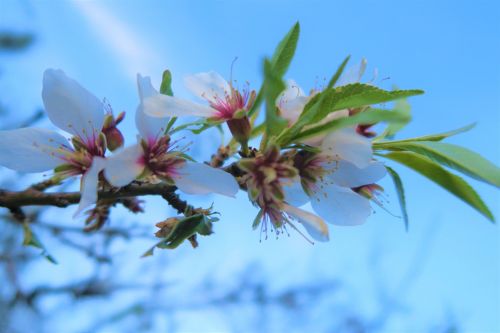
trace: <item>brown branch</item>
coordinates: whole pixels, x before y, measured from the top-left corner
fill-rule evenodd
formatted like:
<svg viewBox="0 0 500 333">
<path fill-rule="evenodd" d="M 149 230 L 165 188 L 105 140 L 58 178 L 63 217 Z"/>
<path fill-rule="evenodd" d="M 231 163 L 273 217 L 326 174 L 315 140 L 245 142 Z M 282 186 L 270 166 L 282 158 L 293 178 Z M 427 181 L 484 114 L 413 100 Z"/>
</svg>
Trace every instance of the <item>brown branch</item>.
<svg viewBox="0 0 500 333">
<path fill-rule="evenodd" d="M 57 180 L 50 180 L 34 185 L 22 191 L 9 191 L 0 189 L 0 207 L 5 207 L 14 213 L 19 212 L 19 207 L 28 206 L 46 206 L 67 207 L 79 203 L 81 196 L 80 192 L 70 192 L 48 193 L 42 192 L 47 188 L 57 184 Z M 98 195 L 98 200 L 111 200 L 119 201 L 124 199 L 137 197 L 147 195 L 156 195 L 161 196 L 174 208 L 180 213 L 195 209 L 182 199 L 174 192 L 178 189 L 174 186 L 163 183 L 157 184 L 147 184 L 135 183 L 119 189 L 115 188 L 99 190 Z M 233 163 L 222 169 L 239 179 L 244 174 L 237 164 Z M 240 183 L 240 187 L 245 191 L 245 184 Z"/>
<path fill-rule="evenodd" d="M 0 207 L 5 207 L 11 209 L 14 207 L 31 206 L 47 206 L 66 207 L 78 203 L 81 196 L 79 192 L 46 193 L 30 188 L 26 190 L 17 192 L 12 191 L 0 190 Z M 98 192 L 98 199 L 120 199 L 148 195 L 153 195 L 168 196 L 176 191 L 176 187 L 164 184 L 133 184 L 119 189 L 103 190 Z"/>
</svg>

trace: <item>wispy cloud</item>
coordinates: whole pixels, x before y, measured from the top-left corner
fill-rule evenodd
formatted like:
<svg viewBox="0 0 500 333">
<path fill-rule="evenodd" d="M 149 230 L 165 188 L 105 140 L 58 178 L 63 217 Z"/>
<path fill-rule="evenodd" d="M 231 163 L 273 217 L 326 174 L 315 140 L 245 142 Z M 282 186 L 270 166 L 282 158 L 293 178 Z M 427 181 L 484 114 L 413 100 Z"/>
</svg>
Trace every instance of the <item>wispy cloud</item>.
<svg viewBox="0 0 500 333">
<path fill-rule="evenodd" d="M 74 1 L 73 3 L 82 14 L 89 22 L 89 26 L 93 29 L 105 45 L 107 45 L 118 61 L 123 69 L 126 75 L 135 78 L 137 72 L 141 72 L 149 74 L 158 69 L 161 63 L 158 54 L 148 42 L 136 34 L 132 27 L 115 15 L 107 8 L 103 4 L 96 1 Z"/>
</svg>

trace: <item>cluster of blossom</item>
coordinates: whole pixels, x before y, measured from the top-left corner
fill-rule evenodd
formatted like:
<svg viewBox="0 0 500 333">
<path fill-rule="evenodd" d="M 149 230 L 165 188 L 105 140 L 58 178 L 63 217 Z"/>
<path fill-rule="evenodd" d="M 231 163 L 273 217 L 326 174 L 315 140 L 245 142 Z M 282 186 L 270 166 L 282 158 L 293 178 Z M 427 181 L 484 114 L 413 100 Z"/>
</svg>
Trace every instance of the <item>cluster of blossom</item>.
<svg viewBox="0 0 500 333">
<path fill-rule="evenodd" d="M 120 193 L 126 197 L 121 202 L 134 213 L 142 210 L 135 198 L 145 192 L 131 190 L 145 187 L 154 189 L 184 217 L 171 217 L 156 225 L 161 229 L 155 234 L 163 240 L 154 247 L 174 248 L 187 239 L 195 246 L 197 234 L 208 235 L 212 233 L 212 222 L 217 220 L 212 209 L 195 208 L 176 197 L 175 190 L 198 195 L 213 193 L 233 197 L 241 190 L 246 191 L 252 204 L 260 209 L 252 224 L 267 235 L 268 230 L 281 234 L 291 228 L 301 233 L 303 227 L 314 240 L 325 241 L 329 239 L 328 225 L 358 225 L 364 223 L 373 211 L 372 203 L 380 205 L 379 195 L 383 189 L 377 183 L 389 173 L 395 186 L 406 227 L 408 223 L 403 187 L 399 175 L 389 166 L 377 160 L 375 156 L 407 166 L 456 196 L 493 222 L 495 217 L 480 197 L 464 179 L 448 170 L 452 169 L 500 189 L 500 169 L 476 153 L 460 146 L 441 142 L 446 138 L 470 130 L 473 125 L 446 132 L 393 141 L 394 135 L 410 121 L 410 108 L 403 98 L 423 94 L 421 90 L 386 90 L 376 87 L 372 82 L 360 83 L 366 67 L 366 60 L 346 72 L 347 57 L 324 88 L 311 90 L 307 95 L 292 79 L 286 84 L 283 78 L 292 60 L 301 28 L 297 22 L 278 45 L 272 57 L 263 60 L 264 80 L 257 93 L 246 84 L 240 89 L 232 79 L 228 81 L 214 71 L 185 76 L 184 85 L 201 101 L 195 102 L 173 96 L 170 72 L 165 70 L 159 91 L 154 88 L 149 77 L 137 76 L 139 104 L 135 112 L 135 121 L 138 133 L 136 144 L 124 147 L 124 137 L 118 128 L 125 115 L 124 111 L 114 117 L 110 107 L 60 70 L 49 69 L 44 72 L 42 96 L 46 112 L 53 124 L 70 135 L 70 140 L 56 132 L 43 129 L 29 128 L 0 131 L 0 165 L 22 172 L 42 172 L 53 169 L 56 182 L 70 177 L 81 176 L 81 199 L 75 217 L 87 211 L 87 221 L 99 221 L 95 224 L 100 227 L 108 217 L 110 208 L 118 199 L 100 200 L 99 194 Z M 226 124 L 232 139 L 224 143 L 209 163 L 196 163 L 183 147 L 177 133 L 187 129 L 197 134 L 210 127 Z M 10 209 L 35 202 L 28 200 L 17 200 L 19 193 L 10 196 L 0 190 L 0 205 Z M 198 117 L 197 121 L 176 125 L 176 119 L 185 117 Z M 380 123 L 388 124 L 378 136 L 373 127 Z M 31 189 L 20 193 L 25 196 L 42 196 Z M 308 202 L 316 214 L 303 209 Z M 391 110 L 384 103 L 397 101 Z"/>
<path fill-rule="evenodd" d="M 42 172 L 53 169 L 59 179 L 81 175 L 81 201 L 75 217 L 96 203 L 98 190 L 107 187 L 123 187 L 135 181 L 150 183 L 164 182 L 174 185 L 182 192 L 201 195 L 213 193 L 234 197 L 240 188 L 247 190 L 250 201 L 261 210 L 254 223 L 267 233 L 268 228 L 279 234 L 288 227 L 299 230 L 292 222 L 299 221 L 314 239 L 324 241 L 330 238 L 326 222 L 339 225 L 357 225 L 363 223 L 371 213 L 370 201 L 381 187 L 375 184 L 387 174 L 383 164 L 373 158 L 369 126 L 352 126 L 304 140 L 302 148 L 281 149 L 275 145 L 270 145 L 263 150 L 247 148 L 254 122 L 248 115 L 257 94 L 246 87 L 240 90 L 214 71 L 185 77 L 185 86 L 207 104 L 201 104 L 158 92 L 152 85 L 149 77 L 137 76 L 139 104 L 135 112 L 135 121 L 138 133 L 137 143 L 124 148 L 124 138 L 117 126 L 125 116 L 123 112 L 115 117 L 107 105 L 60 70 L 49 69 L 44 72 L 42 96 L 47 115 L 54 125 L 71 135 L 70 140 L 55 131 L 36 128 L 28 128 L 0 131 L 0 165 L 22 172 Z M 235 140 L 241 144 L 240 158 L 236 163 L 240 175 L 234 175 L 206 164 L 193 162 L 170 136 L 169 126 L 171 117 L 196 116 L 217 123 L 226 123 Z M 292 126 L 306 105 L 318 92 L 313 90 L 308 96 L 294 81 L 289 81 L 287 88 L 277 98 L 276 107 L 282 117 Z M 358 81 L 363 75 L 365 61 L 355 70 L 348 71 L 339 81 L 338 85 L 345 85 Z M 329 115 L 323 122 L 357 113 L 360 109 L 345 109 Z M 300 208 L 309 201 L 317 215 Z M 114 152 L 108 157 L 107 150 Z"/>
</svg>

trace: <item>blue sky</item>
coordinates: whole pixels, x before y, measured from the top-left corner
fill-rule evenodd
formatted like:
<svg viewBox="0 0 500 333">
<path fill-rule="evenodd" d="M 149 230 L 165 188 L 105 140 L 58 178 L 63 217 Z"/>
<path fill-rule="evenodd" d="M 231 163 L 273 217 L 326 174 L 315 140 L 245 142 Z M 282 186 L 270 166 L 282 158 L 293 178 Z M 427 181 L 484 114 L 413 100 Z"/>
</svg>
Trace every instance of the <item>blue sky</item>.
<svg viewBox="0 0 500 333">
<path fill-rule="evenodd" d="M 189 96 L 182 86 L 182 76 L 212 69 L 228 76 L 233 58 L 238 56 L 233 76 L 256 87 L 260 84 L 262 58 L 270 54 L 281 37 L 298 20 L 301 24 L 301 37 L 295 59 L 287 75 L 305 88 L 315 87 L 333 72 L 347 54 L 351 54 L 354 63 L 366 56 L 370 72 L 378 68 L 379 84 L 385 87 L 422 88 L 427 94 L 411 99 L 414 120 L 399 136 L 407 137 L 453 129 L 477 121 L 477 128 L 450 141 L 474 149 L 498 165 L 500 161 L 500 83 L 499 4 L 495 1 L 280 1 L 78 1 L 24 2 L 1 0 L 0 27 L 7 26 L 39 33 L 31 52 L 13 57 L 2 56 L 0 88 L 5 105 L 27 115 L 34 107 L 41 106 L 41 78 L 44 69 L 50 67 L 62 68 L 98 96 L 107 98 L 116 111 L 125 110 L 132 114 L 137 103 L 135 72 L 151 75 L 157 87 L 163 70 L 169 68 L 174 75 L 173 89 L 178 96 Z M 217 235 L 205 240 L 200 251 L 181 250 L 186 263 L 195 262 L 201 266 L 221 268 L 220 279 L 228 279 L 244 263 L 259 261 L 272 278 L 270 284 L 278 290 L 297 281 L 307 281 L 318 277 L 341 276 L 355 292 L 360 310 L 369 313 L 376 312 L 374 285 L 370 275 L 374 268 L 383 276 L 381 283 L 411 310 L 394 318 L 389 327 L 395 330 L 413 328 L 442 319 L 451 311 L 459 318 L 465 331 L 491 331 L 499 329 L 500 266 L 499 229 L 441 189 L 402 167 L 397 166 L 406 186 L 411 231 L 406 234 L 400 220 L 379 209 L 366 225 L 354 228 L 331 228 L 331 242 L 311 247 L 298 236 L 260 244 L 250 227 L 255 212 L 242 193 L 237 201 L 212 197 L 224 217 L 217 225 Z M 397 288 L 414 256 L 422 251 L 428 251 L 422 270 L 415 277 L 411 290 L 404 292 Z M 498 191 L 471 180 L 498 218 L 500 214 Z M 395 214 L 400 214 L 392 186 L 387 180 L 384 184 L 390 200 L 388 209 Z M 134 141 L 132 116 L 125 121 L 128 141 Z M 215 253 L 229 250 L 232 254 L 220 259 Z M 164 213 L 151 210 L 150 217 Z M 240 217 L 242 211 L 249 212 L 245 218 Z M 207 151 L 196 150 L 202 157 Z M 209 150 L 211 143 L 202 146 Z"/>
</svg>

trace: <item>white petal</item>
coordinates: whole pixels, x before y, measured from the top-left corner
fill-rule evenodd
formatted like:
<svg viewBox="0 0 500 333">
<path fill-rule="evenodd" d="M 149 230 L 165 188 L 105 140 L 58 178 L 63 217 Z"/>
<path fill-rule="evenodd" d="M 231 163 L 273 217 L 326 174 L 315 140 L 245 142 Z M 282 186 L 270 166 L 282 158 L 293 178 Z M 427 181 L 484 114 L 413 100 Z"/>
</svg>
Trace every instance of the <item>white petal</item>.
<svg viewBox="0 0 500 333">
<path fill-rule="evenodd" d="M 135 118 L 136 126 L 142 138 L 146 140 L 152 141 L 156 140 L 159 136 L 163 135 L 166 129 L 169 119 L 168 117 L 163 118 L 155 117 L 149 115 L 144 112 L 143 106 L 141 103 L 137 108 Z"/>
<path fill-rule="evenodd" d="M 291 205 L 299 207 L 309 202 L 309 198 L 303 189 L 300 181 L 300 177 L 297 177 L 290 182 L 286 182 L 282 184 L 283 189 L 285 194 L 285 201 Z"/>
<path fill-rule="evenodd" d="M 81 197 L 79 205 L 77 210 L 72 217 L 77 217 L 85 210 L 97 202 L 98 192 L 97 194 L 98 186 L 98 177 L 100 172 L 104 169 L 106 161 L 104 158 L 94 157 L 90 168 L 83 176 L 81 182 Z"/>
<path fill-rule="evenodd" d="M 350 162 L 361 168 L 367 167 L 372 158 L 372 148 L 371 141 L 367 138 L 357 133 L 354 128 L 344 128 L 337 131 L 335 131 L 326 136 L 323 141 L 321 149 L 322 153 L 337 160 L 345 160 Z"/>
<path fill-rule="evenodd" d="M 276 105 L 279 109 L 282 117 L 283 117 L 289 121 L 289 124 L 294 124 L 302 112 L 310 97 L 305 95 L 302 89 L 298 86 L 296 82 L 292 80 L 289 80 L 286 88 L 278 97 L 276 101 Z"/>
<path fill-rule="evenodd" d="M 176 186 L 182 191 L 189 194 L 201 194 L 216 193 L 232 197 L 234 197 L 239 190 L 239 186 L 234 177 L 230 174 L 222 170 L 214 168 L 202 163 L 186 162 L 182 168 L 178 170 L 179 175 L 175 176 L 174 178 Z"/>
<path fill-rule="evenodd" d="M 314 125 L 320 125 L 337 119 L 344 118 L 349 116 L 349 111 L 346 109 L 329 113 L 326 117 L 316 124 Z M 304 140 L 303 143 L 316 147 L 321 145 L 324 139 L 327 135 L 326 134 L 323 134 Z M 309 125 L 306 129 L 310 127 L 313 127 Z"/>
<path fill-rule="evenodd" d="M 309 102 L 310 98 L 307 96 L 300 96 L 290 100 L 282 100 L 280 103 L 279 109 L 282 117 L 288 120 L 289 124 L 294 124 L 297 120 L 303 111 L 306 104 Z"/>
<path fill-rule="evenodd" d="M 43 172 L 54 168 L 66 162 L 62 159 L 67 152 L 71 151 L 67 139 L 53 131 L 43 129 L 31 128 L 23 128 L 14 130 L 0 131 L 0 164 L 11 169 L 22 172 Z"/>
<path fill-rule="evenodd" d="M 104 171 L 104 174 L 106 178 L 113 186 L 120 187 L 127 185 L 137 178 L 144 170 L 144 164 L 141 160 L 144 153 L 142 148 L 139 144 L 134 146 L 128 147 L 116 153 L 107 159 Z"/>
<path fill-rule="evenodd" d="M 314 239 L 318 241 L 325 242 L 329 240 L 329 232 L 328 227 L 322 219 L 316 215 L 301 209 L 285 204 L 283 209 L 286 213 L 294 218 L 303 225 L 309 234 Z"/>
<path fill-rule="evenodd" d="M 184 77 L 184 81 L 185 85 L 191 92 L 199 97 L 206 99 L 212 102 L 216 102 L 217 99 L 225 99 L 226 94 L 230 94 L 231 89 L 227 81 L 220 75 L 213 71 L 208 72 L 200 73 Z"/>
<path fill-rule="evenodd" d="M 137 74 L 137 83 L 138 87 L 139 97 L 141 101 L 146 98 L 149 97 L 159 94 L 159 93 L 152 85 L 151 80 L 149 76 L 144 77 L 139 74 Z"/>
<path fill-rule="evenodd" d="M 376 161 L 372 161 L 369 165 L 364 168 L 358 168 L 353 164 L 343 160 L 331 163 L 332 172 L 326 177 L 337 185 L 352 188 L 376 183 L 386 175 L 387 171 L 383 163 Z"/>
<path fill-rule="evenodd" d="M 215 110 L 209 107 L 171 96 L 159 94 L 144 99 L 143 104 L 144 112 L 149 115 L 155 117 L 168 117 L 197 116 L 209 118 L 215 115 Z"/>
<path fill-rule="evenodd" d="M 140 103 L 136 110 L 135 118 L 136 126 L 142 138 L 152 141 L 156 139 L 159 135 L 163 134 L 169 121 L 168 117 L 160 118 L 152 116 L 145 113 L 143 103 L 144 99 L 160 95 L 158 91 L 152 86 L 150 77 L 144 77 L 137 73 L 137 81 Z"/>
<path fill-rule="evenodd" d="M 363 58 L 360 63 L 359 65 L 356 65 L 346 70 L 339 79 L 336 85 L 337 86 L 341 86 L 354 83 L 360 82 L 363 75 L 366 69 L 367 63 L 367 59 Z"/>
<path fill-rule="evenodd" d="M 338 186 L 331 184 L 322 184 L 317 191 L 311 198 L 311 204 L 314 210 L 329 223 L 346 226 L 363 224 L 371 213 L 371 207 L 368 199 L 365 198 L 348 188 Z"/>
<path fill-rule="evenodd" d="M 103 104 L 100 100 L 74 80 L 66 76 L 64 72 L 60 70 L 48 69 L 44 72 L 42 96 L 46 111 L 50 119 L 55 125 L 71 134 L 79 136 L 87 142 L 91 141 L 93 142 L 102 128 L 104 120 L 104 109 Z"/>
<path fill-rule="evenodd" d="M 276 101 L 276 106 L 280 107 L 283 102 L 290 101 L 295 99 L 299 97 L 305 97 L 305 94 L 301 87 L 293 80 L 288 80 L 286 89 L 279 95 Z"/>
</svg>

